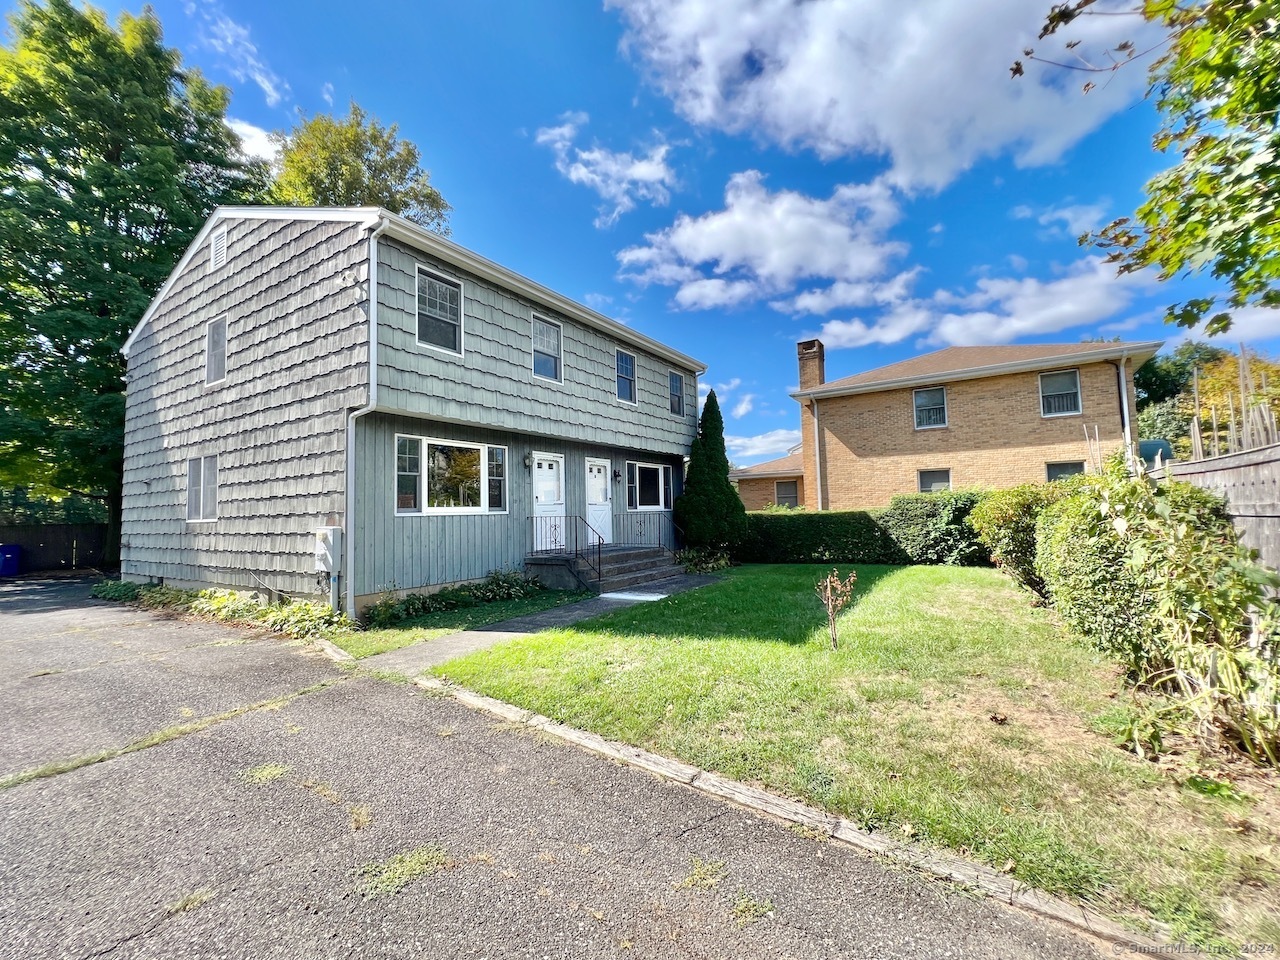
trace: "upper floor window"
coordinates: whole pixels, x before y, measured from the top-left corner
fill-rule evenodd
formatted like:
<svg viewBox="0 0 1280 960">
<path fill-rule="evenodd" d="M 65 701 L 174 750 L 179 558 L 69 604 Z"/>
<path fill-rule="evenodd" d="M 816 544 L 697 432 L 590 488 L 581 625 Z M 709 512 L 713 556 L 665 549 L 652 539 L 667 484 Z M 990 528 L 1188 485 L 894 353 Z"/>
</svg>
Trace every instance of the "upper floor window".
<svg viewBox="0 0 1280 960">
<path fill-rule="evenodd" d="M 187 508 L 187 518 L 188 522 L 211 521 L 217 519 L 218 497 L 217 489 L 218 477 L 217 455 L 188 459 Z"/>
<path fill-rule="evenodd" d="M 671 371 L 669 377 L 670 413 L 683 417 L 684 411 L 684 396 L 685 382 L 683 374 Z"/>
<path fill-rule="evenodd" d="M 636 359 L 634 355 L 621 350 L 616 350 L 617 398 L 625 402 L 632 403 L 637 403 L 636 382 Z"/>
<path fill-rule="evenodd" d="M 532 320 L 533 374 L 538 377 L 559 382 L 562 378 L 562 329 L 559 324 L 536 317 Z"/>
<path fill-rule="evenodd" d="M 1041 374 L 1039 378 L 1041 400 L 1042 416 L 1047 417 L 1078 414 L 1082 411 L 1078 370 L 1067 370 Z"/>
<path fill-rule="evenodd" d="M 217 269 L 225 265 L 227 258 L 227 230 L 225 226 L 214 231 L 210 240 L 210 270 Z"/>
<path fill-rule="evenodd" d="M 205 349 L 205 376 L 206 384 L 212 384 L 224 380 L 226 373 L 227 319 L 220 318 L 209 322 L 206 326 Z"/>
<path fill-rule="evenodd" d="M 944 492 L 951 490 L 951 472 L 949 468 L 934 470 L 922 470 L 918 472 L 919 492 L 926 493 Z"/>
<path fill-rule="evenodd" d="M 944 427 L 948 424 L 945 387 L 918 389 L 914 391 L 915 428 L 920 429 Z"/>
<path fill-rule="evenodd" d="M 462 308 L 462 284 L 427 272 L 419 266 L 417 274 L 416 301 L 417 327 L 417 339 L 419 343 L 460 355 L 463 351 Z"/>
<path fill-rule="evenodd" d="M 798 480 L 780 480 L 775 482 L 775 494 L 774 501 L 775 505 L 795 508 L 799 506 L 798 489 Z"/>
<path fill-rule="evenodd" d="M 507 510 L 506 447 L 455 441 L 447 441 L 402 436 L 396 438 L 396 512 L 403 514 L 436 513 L 501 513 Z"/>
</svg>

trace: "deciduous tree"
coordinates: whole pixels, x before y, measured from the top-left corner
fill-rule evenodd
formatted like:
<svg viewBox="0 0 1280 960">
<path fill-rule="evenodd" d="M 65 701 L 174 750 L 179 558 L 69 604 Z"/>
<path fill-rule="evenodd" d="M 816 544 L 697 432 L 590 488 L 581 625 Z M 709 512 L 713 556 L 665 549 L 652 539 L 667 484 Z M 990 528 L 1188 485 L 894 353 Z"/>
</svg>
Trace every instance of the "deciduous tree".
<svg viewBox="0 0 1280 960">
<path fill-rule="evenodd" d="M 182 67 L 178 52 L 163 45 L 161 26 L 153 13 L 122 14 L 114 29 L 101 11 L 62 0 L 24 0 L 11 19 L 11 44 L 0 49 L 0 361 L 0 482 L 28 483 L 91 495 L 105 500 L 114 529 L 118 532 L 122 468 L 124 367 L 119 348 L 214 206 L 244 201 L 261 191 L 266 171 L 243 158 L 238 140 L 225 123 L 228 91 L 209 85 L 199 73 Z"/>
<path fill-rule="evenodd" d="M 1210 335 L 1230 329 L 1232 311 L 1248 307 L 1280 307 L 1280 127 L 1280 20 L 1274 3 L 1257 0 L 1141 0 L 1134 13 L 1163 31 L 1168 41 L 1143 50 L 1130 39 L 1091 61 L 1080 54 L 1073 39 L 1061 55 L 1028 49 L 1023 54 L 1031 60 L 1094 73 L 1130 68 L 1129 63 L 1149 53 L 1149 94 L 1163 117 L 1153 142 L 1156 150 L 1173 154 L 1178 162 L 1146 183 L 1146 200 L 1132 216 L 1118 219 L 1094 235 L 1080 238 L 1104 249 L 1121 274 L 1151 268 L 1163 279 L 1206 272 L 1226 287 L 1225 296 L 1187 299 L 1168 308 L 1165 321 L 1189 328 L 1204 324 Z M 1094 0 L 1076 0 L 1053 5 L 1039 36 L 1044 40 L 1083 16 L 1117 13 L 1116 9 L 1093 11 Z M 1011 68 L 1015 77 L 1025 72 L 1020 60 Z"/>
<path fill-rule="evenodd" d="M 352 101 L 347 116 L 339 119 L 325 113 L 302 119 L 292 131 L 272 135 L 281 149 L 278 174 L 270 192 L 274 201 L 285 206 L 380 206 L 447 236 L 450 206 L 430 182 L 429 174 L 421 166 L 421 152 L 413 142 L 400 139 L 396 123 L 386 128 Z"/>
</svg>

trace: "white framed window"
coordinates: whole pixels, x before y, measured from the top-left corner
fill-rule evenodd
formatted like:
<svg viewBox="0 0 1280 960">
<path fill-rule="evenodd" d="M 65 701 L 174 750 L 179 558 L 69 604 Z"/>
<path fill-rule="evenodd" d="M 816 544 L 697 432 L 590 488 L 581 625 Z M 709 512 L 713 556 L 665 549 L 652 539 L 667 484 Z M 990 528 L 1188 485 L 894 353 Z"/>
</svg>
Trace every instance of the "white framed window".
<svg viewBox="0 0 1280 960">
<path fill-rule="evenodd" d="M 918 472 L 919 492 L 924 493 L 948 492 L 951 488 L 951 471 L 948 469 L 922 470 Z"/>
<path fill-rule="evenodd" d="M 535 315 L 532 320 L 532 370 L 535 377 L 556 382 L 562 382 L 562 327 L 559 323 L 541 318 Z"/>
<path fill-rule="evenodd" d="M 637 404 L 636 356 L 618 348 L 616 352 L 616 396 L 620 401 L 633 404 Z"/>
<path fill-rule="evenodd" d="M 667 465 L 628 461 L 626 465 L 627 497 L 627 507 L 629 511 L 655 511 L 671 509 L 672 501 L 672 468 Z"/>
<path fill-rule="evenodd" d="M 678 416 L 684 416 L 684 402 L 685 380 L 683 374 L 675 371 L 669 371 L 669 388 L 670 412 Z"/>
<path fill-rule="evenodd" d="M 937 387 L 913 390 L 913 397 L 916 430 L 947 427 L 948 423 L 946 395 L 946 387 Z"/>
<path fill-rule="evenodd" d="M 415 310 L 417 321 L 417 342 L 421 345 L 459 356 L 464 354 L 463 331 L 462 283 L 433 273 L 418 265 L 415 296 Z"/>
<path fill-rule="evenodd" d="M 1085 472 L 1085 463 L 1081 461 L 1073 461 L 1069 462 L 1046 463 L 1046 481 L 1052 481 L 1066 477 L 1082 474 Z"/>
<path fill-rule="evenodd" d="M 506 513 L 508 508 L 507 479 L 508 450 L 505 446 L 397 435 L 395 442 L 396 466 L 395 513 L 405 515 L 449 513 L 459 514 Z"/>
<path fill-rule="evenodd" d="M 210 270 L 218 270 L 226 264 L 228 255 L 227 240 L 227 229 L 225 226 L 213 231 L 210 240 L 210 257 L 209 266 Z"/>
<path fill-rule="evenodd" d="M 189 458 L 187 473 L 187 522 L 207 522 L 216 520 L 218 513 L 218 460 L 217 455 Z"/>
<path fill-rule="evenodd" d="M 206 325 L 205 342 L 205 384 L 212 384 L 222 381 L 226 376 L 227 320 L 223 317 L 211 321 Z"/>
<path fill-rule="evenodd" d="M 798 480 L 777 480 L 775 484 L 775 490 L 774 503 L 779 506 L 799 507 L 798 494 Z"/>
<path fill-rule="evenodd" d="M 1073 369 L 1039 374 L 1039 382 L 1042 416 L 1046 418 L 1060 416 L 1079 415 L 1082 410 L 1078 370 Z"/>
</svg>

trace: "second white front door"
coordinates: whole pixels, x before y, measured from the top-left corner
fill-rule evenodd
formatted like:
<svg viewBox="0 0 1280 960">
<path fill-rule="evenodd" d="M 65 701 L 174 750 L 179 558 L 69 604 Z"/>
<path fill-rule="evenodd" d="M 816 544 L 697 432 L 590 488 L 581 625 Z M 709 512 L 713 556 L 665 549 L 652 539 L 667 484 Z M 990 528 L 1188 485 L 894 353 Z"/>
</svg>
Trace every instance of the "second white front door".
<svg viewBox="0 0 1280 960">
<path fill-rule="evenodd" d="M 604 544 L 612 543 L 612 507 L 610 493 L 610 481 L 611 461 L 604 459 L 585 458 L 586 507 L 586 521 L 589 528 L 588 537 L 594 535 Z"/>
<path fill-rule="evenodd" d="M 566 515 L 563 455 L 533 452 L 534 526 L 534 551 L 555 551 L 564 549 L 566 542 Z"/>
</svg>

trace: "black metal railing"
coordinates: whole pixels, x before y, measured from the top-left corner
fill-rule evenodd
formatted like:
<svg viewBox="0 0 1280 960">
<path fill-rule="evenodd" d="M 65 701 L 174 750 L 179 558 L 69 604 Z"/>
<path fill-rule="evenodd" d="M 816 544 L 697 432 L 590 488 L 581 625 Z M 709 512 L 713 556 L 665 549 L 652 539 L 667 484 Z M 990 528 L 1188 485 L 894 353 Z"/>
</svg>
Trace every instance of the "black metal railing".
<svg viewBox="0 0 1280 960">
<path fill-rule="evenodd" d="M 614 516 L 613 543 L 620 546 L 649 546 L 660 548 L 674 556 L 678 548 L 677 529 L 669 512 L 665 511 L 638 511 Z"/>
<path fill-rule="evenodd" d="M 599 581 L 602 575 L 602 559 L 603 537 L 580 516 L 536 516 L 530 518 L 532 551 L 531 556 L 566 556 L 582 560 L 590 570 L 592 580 Z"/>
</svg>

